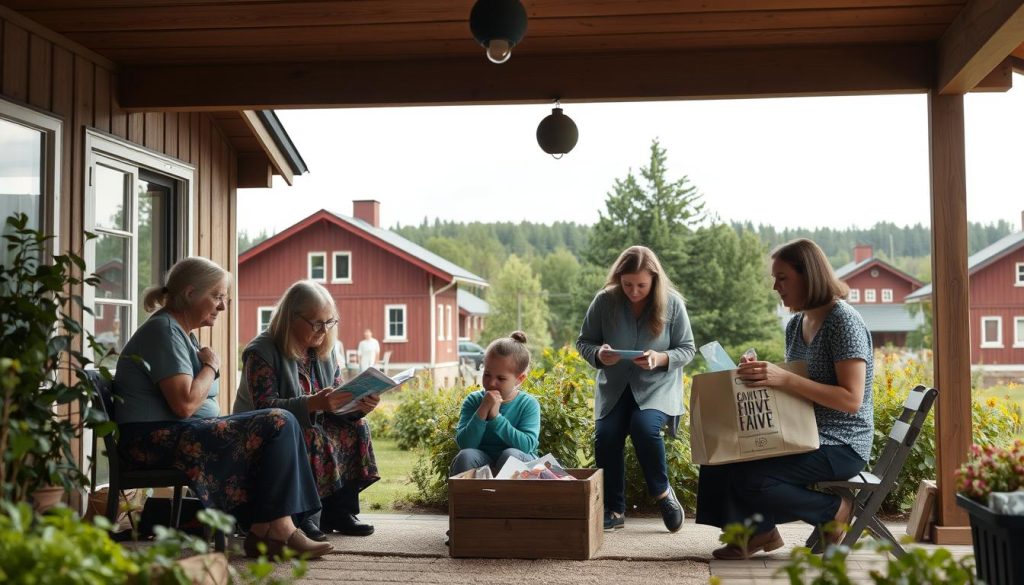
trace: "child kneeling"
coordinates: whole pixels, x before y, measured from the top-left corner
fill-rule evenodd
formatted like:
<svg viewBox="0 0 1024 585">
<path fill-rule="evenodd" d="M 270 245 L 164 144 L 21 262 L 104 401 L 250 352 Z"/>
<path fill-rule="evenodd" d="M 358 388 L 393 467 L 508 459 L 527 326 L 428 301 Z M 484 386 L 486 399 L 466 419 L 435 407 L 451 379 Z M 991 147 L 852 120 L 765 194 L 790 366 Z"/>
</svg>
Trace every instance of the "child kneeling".
<svg viewBox="0 0 1024 585">
<path fill-rule="evenodd" d="M 449 476 L 489 464 L 495 474 L 511 456 L 526 462 L 533 460 L 537 449 L 540 425 L 540 407 L 536 398 L 520 390 L 520 385 L 526 377 L 530 363 L 530 354 L 526 344 L 528 336 L 520 331 L 516 331 L 506 337 L 495 340 L 488 345 L 483 359 L 482 390 L 469 394 L 463 402 L 455 439 L 461 449 L 450 466 Z"/>
</svg>

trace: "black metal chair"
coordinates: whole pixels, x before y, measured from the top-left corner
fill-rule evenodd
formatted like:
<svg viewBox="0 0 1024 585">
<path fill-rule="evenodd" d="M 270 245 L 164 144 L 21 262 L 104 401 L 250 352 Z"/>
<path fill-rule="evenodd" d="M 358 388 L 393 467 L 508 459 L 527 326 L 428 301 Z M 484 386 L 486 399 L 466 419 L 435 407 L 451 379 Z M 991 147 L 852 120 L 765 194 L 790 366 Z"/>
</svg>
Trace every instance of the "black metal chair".
<svg viewBox="0 0 1024 585">
<path fill-rule="evenodd" d="M 141 488 L 174 487 L 169 526 L 179 529 L 184 488 L 189 482 L 183 472 L 172 468 L 161 469 L 131 470 L 127 468 L 118 451 L 116 439 L 113 433 L 109 433 L 101 438 L 109 466 L 109 483 L 105 517 L 115 526 L 123 490 Z M 114 406 L 112 382 L 103 377 L 99 370 L 87 370 L 86 374 L 94 387 L 93 402 L 94 407 L 101 408 L 108 420 L 114 421 Z M 214 534 L 216 551 L 225 551 L 225 536 L 218 531 Z M 93 436 L 93 453 L 96 449 L 97 438 Z"/>
<path fill-rule="evenodd" d="M 904 464 L 937 397 L 937 390 L 919 385 L 909 392 L 900 416 L 895 420 L 883 450 L 870 472 L 862 472 L 846 481 L 820 482 L 816 487 L 852 500 L 854 504 L 851 525 L 841 544 L 851 547 L 865 530 L 877 539 L 890 543 L 896 556 L 902 557 L 906 552 L 895 537 L 876 516 L 883 502 L 896 484 Z M 807 546 L 820 551 L 820 532 L 817 528 L 807 542 Z"/>
</svg>

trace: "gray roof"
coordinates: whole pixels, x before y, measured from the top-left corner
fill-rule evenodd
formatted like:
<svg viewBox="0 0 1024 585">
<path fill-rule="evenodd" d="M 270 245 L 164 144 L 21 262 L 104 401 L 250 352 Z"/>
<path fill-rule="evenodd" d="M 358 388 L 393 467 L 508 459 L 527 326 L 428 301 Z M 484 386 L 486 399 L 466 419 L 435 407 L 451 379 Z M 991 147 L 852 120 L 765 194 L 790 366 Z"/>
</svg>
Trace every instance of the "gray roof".
<svg viewBox="0 0 1024 585">
<path fill-rule="evenodd" d="M 1005 253 L 1010 251 L 1024 243 L 1024 230 L 1010 234 L 972 255 L 968 259 L 968 274 L 972 275 L 1000 257 Z M 932 293 L 932 285 L 928 284 L 907 296 L 906 301 L 918 301 L 930 297 Z"/>
<path fill-rule="evenodd" d="M 374 226 L 360 219 L 333 212 L 329 212 L 340 220 L 372 235 L 377 238 L 430 265 L 441 271 L 451 275 L 456 280 L 480 286 L 489 286 L 486 280 L 399 235 L 392 231 Z"/>
<path fill-rule="evenodd" d="M 464 310 L 473 315 L 486 315 L 490 312 L 488 303 L 481 298 L 461 288 L 457 292 L 457 304 L 460 309 Z"/>
<path fill-rule="evenodd" d="M 924 324 L 924 315 L 920 311 L 916 315 L 911 316 L 906 305 L 902 304 L 884 303 L 886 304 L 851 304 L 861 315 L 868 329 L 873 333 L 896 332 L 909 332 L 917 329 Z"/>
<path fill-rule="evenodd" d="M 843 279 L 849 274 L 855 271 L 875 259 L 873 257 L 860 261 L 862 262 L 850 262 L 835 270 L 835 273 L 838 278 Z"/>
</svg>

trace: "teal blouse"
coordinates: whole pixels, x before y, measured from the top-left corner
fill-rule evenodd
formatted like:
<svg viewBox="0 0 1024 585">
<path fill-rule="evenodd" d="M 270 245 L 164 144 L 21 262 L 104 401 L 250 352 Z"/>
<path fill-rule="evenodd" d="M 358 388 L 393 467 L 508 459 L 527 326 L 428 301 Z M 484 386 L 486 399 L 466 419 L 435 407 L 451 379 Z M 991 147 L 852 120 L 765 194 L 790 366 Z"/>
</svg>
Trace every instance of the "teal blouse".
<svg viewBox="0 0 1024 585">
<path fill-rule="evenodd" d="M 500 405 L 498 416 L 488 421 L 479 418 L 476 413 L 483 399 L 484 391 L 480 390 L 469 394 L 463 402 L 455 439 L 460 449 L 474 448 L 482 450 L 493 460 L 497 460 L 503 450 L 511 447 L 531 455 L 535 455 L 539 440 L 540 422 L 540 406 L 536 398 L 522 391 L 509 403 Z"/>
</svg>

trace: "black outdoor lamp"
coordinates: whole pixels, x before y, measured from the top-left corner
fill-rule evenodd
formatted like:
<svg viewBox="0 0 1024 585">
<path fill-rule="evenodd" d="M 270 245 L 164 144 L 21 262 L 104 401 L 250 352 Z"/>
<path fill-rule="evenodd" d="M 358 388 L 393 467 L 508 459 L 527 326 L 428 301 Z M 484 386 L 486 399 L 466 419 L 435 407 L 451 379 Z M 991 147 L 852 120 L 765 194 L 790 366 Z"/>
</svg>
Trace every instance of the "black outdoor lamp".
<svg viewBox="0 0 1024 585">
<path fill-rule="evenodd" d="M 578 141 L 579 133 L 576 125 L 571 118 L 563 114 L 559 101 L 556 100 L 552 113 L 544 118 L 537 127 L 536 135 L 539 146 L 547 153 L 558 159 L 572 150 Z"/>
<path fill-rule="evenodd" d="M 494 63 L 503 63 L 509 59 L 512 49 L 525 35 L 527 24 L 527 12 L 519 0 L 476 0 L 470 14 L 470 29 L 475 39 L 485 48 L 488 59 Z"/>
</svg>

